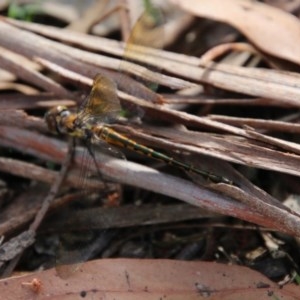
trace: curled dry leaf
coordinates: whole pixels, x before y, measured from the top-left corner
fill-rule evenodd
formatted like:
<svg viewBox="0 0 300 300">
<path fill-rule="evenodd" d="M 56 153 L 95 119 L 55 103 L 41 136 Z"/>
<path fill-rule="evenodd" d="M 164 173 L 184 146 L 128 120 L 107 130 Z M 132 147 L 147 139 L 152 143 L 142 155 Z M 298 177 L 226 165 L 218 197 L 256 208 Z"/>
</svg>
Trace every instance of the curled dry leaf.
<svg viewBox="0 0 300 300">
<path fill-rule="evenodd" d="M 174 4 L 178 5 L 183 9 L 197 16 L 208 18 L 227 23 L 234 27 L 241 32 L 253 43 L 263 51 L 279 58 L 285 59 L 295 63 L 300 64 L 300 50 L 298 46 L 300 42 L 300 33 L 299 20 L 294 16 L 281 10 L 257 1 L 245 0 L 229 0 L 225 1 L 211 0 L 204 0 L 193 2 L 193 6 L 189 1 L 179 0 L 171 0 Z"/>
</svg>

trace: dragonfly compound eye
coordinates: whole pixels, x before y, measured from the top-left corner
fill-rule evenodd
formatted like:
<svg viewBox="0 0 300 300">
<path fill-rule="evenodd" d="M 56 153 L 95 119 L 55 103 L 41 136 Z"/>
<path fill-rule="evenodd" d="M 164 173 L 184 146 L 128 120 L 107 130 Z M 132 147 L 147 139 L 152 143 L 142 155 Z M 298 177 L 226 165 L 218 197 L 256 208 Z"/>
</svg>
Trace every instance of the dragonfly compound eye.
<svg viewBox="0 0 300 300">
<path fill-rule="evenodd" d="M 57 134 L 61 133 L 60 127 L 61 121 L 64 117 L 67 117 L 70 113 L 65 106 L 58 106 L 49 110 L 45 115 L 45 120 L 49 130 L 50 131 L 53 133 Z"/>
</svg>

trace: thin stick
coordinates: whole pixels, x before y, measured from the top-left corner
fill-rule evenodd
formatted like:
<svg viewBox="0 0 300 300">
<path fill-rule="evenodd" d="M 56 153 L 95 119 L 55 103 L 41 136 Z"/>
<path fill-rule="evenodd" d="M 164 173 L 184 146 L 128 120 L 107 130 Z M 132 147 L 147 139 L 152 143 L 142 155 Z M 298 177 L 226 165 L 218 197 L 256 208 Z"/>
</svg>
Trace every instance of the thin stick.
<svg viewBox="0 0 300 300">
<path fill-rule="evenodd" d="M 46 214 L 48 210 L 50 205 L 54 200 L 67 175 L 67 173 L 71 164 L 74 152 L 74 139 L 70 138 L 68 142 L 69 143 L 68 147 L 68 151 L 59 174 L 59 175 L 54 182 L 48 194 L 43 202 L 42 206 L 38 212 L 33 222 L 30 226 L 29 229 L 36 231 Z"/>
<path fill-rule="evenodd" d="M 29 231 L 34 233 L 34 237 L 38 227 L 39 227 L 48 210 L 50 205 L 54 200 L 65 179 L 71 163 L 73 157 L 74 151 L 74 138 L 69 139 L 68 151 L 66 155 L 59 174 L 54 182 L 40 209 L 37 213 L 35 218 L 29 228 Z M 2 276 L 6 277 L 10 275 L 15 268 L 21 257 L 26 247 L 20 251 L 20 253 L 11 260 L 4 271 Z"/>
</svg>

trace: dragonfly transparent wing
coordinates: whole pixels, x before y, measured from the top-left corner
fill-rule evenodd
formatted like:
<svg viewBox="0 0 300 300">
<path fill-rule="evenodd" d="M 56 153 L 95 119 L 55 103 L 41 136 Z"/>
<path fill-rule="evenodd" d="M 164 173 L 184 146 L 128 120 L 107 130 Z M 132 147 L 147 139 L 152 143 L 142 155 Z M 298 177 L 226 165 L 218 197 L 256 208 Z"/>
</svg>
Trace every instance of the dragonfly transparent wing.
<svg viewBox="0 0 300 300">
<path fill-rule="evenodd" d="M 161 68 L 155 64 L 156 61 L 151 48 L 160 49 L 163 47 L 164 38 L 164 34 L 163 26 L 161 26 L 164 22 L 161 10 L 151 4 L 150 1 L 145 1 L 147 4 L 144 11 L 138 19 L 133 28 L 125 47 L 123 59 L 120 65 L 120 78 L 125 77 L 125 74 L 135 78 L 138 82 L 146 88 L 156 91 L 158 87 L 157 78 L 155 74 L 160 73 Z M 127 117 L 137 116 L 142 117 L 144 113 L 140 108 L 132 104 L 126 104 L 125 111 Z M 129 87 L 128 88 L 129 93 L 133 95 L 135 94 L 135 86 Z"/>
<path fill-rule="evenodd" d="M 106 230 L 92 230 L 84 228 L 80 228 L 80 224 L 77 224 L 79 228 L 74 232 L 61 232 L 59 235 L 59 241 L 55 257 L 55 266 L 58 276 L 63 279 L 68 279 L 78 270 L 83 262 L 95 257 L 95 252 L 101 253 L 103 247 L 107 246 L 109 243 L 109 239 L 114 231 Z M 103 204 L 103 196 L 108 194 L 108 191 L 115 190 L 115 184 L 107 184 L 106 179 L 101 174 L 101 168 L 98 162 L 104 159 L 99 157 L 104 153 L 115 157 L 124 158 L 123 153 L 114 147 L 100 140 L 100 145 L 88 144 L 86 149 L 82 150 L 82 156 L 79 168 L 72 171 L 79 171 L 80 179 L 78 184 L 78 188 L 82 189 L 82 194 L 79 207 L 84 215 L 85 205 L 88 209 L 95 200 L 95 196 L 97 195 L 97 206 Z M 102 197 L 98 196 L 99 191 L 92 193 L 96 187 L 97 191 L 102 185 Z M 70 213 L 76 213 L 72 204 L 69 208 Z M 96 164 L 96 168 L 91 166 Z"/>
<path fill-rule="evenodd" d="M 117 119 L 121 111 L 121 107 L 119 99 L 117 95 L 117 91 L 115 83 L 110 79 L 100 74 L 97 74 L 94 79 L 92 89 L 87 99 L 80 108 L 78 118 L 83 125 L 86 122 L 93 122 L 110 123 L 116 119 Z"/>
<path fill-rule="evenodd" d="M 130 35 L 125 48 L 124 58 L 120 66 L 120 71 L 127 73 L 133 73 L 149 88 L 155 91 L 158 85 L 152 82 L 156 80 L 148 75 L 146 70 L 148 69 L 153 71 L 160 72 L 160 66 L 154 66 L 156 62 L 152 49 L 162 49 L 164 44 L 164 30 L 163 26 L 164 20 L 160 9 L 152 5 L 147 5 L 145 9 L 132 29 L 131 35 Z M 140 65 L 145 67 L 145 73 L 139 73 L 139 67 L 135 68 L 129 62 L 133 61 L 137 61 Z"/>
</svg>

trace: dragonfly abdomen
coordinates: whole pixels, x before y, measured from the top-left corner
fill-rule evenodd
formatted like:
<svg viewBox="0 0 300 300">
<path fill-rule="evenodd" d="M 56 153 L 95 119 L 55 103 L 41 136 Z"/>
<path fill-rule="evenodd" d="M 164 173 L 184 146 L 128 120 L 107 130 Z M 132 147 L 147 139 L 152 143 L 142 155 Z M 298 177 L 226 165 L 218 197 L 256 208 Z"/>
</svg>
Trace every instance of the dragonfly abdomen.
<svg viewBox="0 0 300 300">
<path fill-rule="evenodd" d="M 108 143 L 122 148 L 126 148 L 150 157 L 155 158 L 155 153 L 157 152 L 152 149 L 142 145 L 118 133 L 114 130 L 106 126 L 95 126 L 92 130 L 96 136 L 98 138 Z"/>
<path fill-rule="evenodd" d="M 233 184 L 227 179 L 222 177 L 199 169 L 190 164 L 186 164 L 162 153 L 154 150 L 148 147 L 142 145 L 118 133 L 112 129 L 106 126 L 101 126 L 97 125 L 92 129 L 96 137 L 110 144 L 120 147 L 129 149 L 144 155 L 164 162 L 172 166 L 174 166 L 189 172 L 193 172 L 194 173 L 199 174 L 209 179 L 214 182 L 223 182 L 229 184 Z"/>
</svg>

